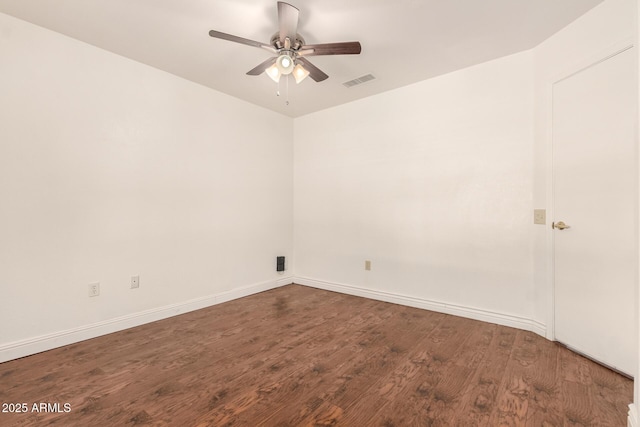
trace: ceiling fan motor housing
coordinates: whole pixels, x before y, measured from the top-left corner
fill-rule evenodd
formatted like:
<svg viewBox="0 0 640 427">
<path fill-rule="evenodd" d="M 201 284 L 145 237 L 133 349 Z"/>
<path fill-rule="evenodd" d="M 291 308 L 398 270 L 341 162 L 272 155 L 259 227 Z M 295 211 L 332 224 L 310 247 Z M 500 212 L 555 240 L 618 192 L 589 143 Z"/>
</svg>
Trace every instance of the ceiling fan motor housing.
<svg viewBox="0 0 640 427">
<path fill-rule="evenodd" d="M 298 50 L 305 45 L 305 40 L 300 34 L 296 33 L 295 41 L 290 42 L 290 49 L 294 50 Z M 279 33 L 275 33 L 271 38 L 270 43 L 276 50 L 285 49 L 285 45 L 280 39 Z M 291 40 L 287 36 L 286 40 Z"/>
</svg>

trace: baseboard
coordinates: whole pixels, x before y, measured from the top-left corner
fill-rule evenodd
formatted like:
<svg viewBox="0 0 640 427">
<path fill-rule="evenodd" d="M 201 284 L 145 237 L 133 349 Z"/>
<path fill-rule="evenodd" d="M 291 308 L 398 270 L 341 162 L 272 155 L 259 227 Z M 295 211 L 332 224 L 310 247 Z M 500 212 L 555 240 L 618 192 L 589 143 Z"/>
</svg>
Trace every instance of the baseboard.
<svg viewBox="0 0 640 427">
<path fill-rule="evenodd" d="M 179 303 L 164 306 L 66 330 L 27 339 L 0 345 L 0 363 L 27 356 L 111 333 L 193 311 L 275 288 L 292 283 L 292 277 L 287 277 L 279 279 L 267 281 Z"/>
<path fill-rule="evenodd" d="M 637 406 L 634 404 L 630 404 L 629 406 L 628 419 L 628 427 L 640 427 L 638 412 Z"/>
<path fill-rule="evenodd" d="M 543 337 L 546 335 L 546 325 L 531 319 L 476 308 L 457 305 L 398 294 L 335 283 L 310 278 L 300 277 L 293 277 L 294 283 L 316 288 L 393 303 L 434 311 L 516 328 L 533 332 Z"/>
<path fill-rule="evenodd" d="M 287 276 L 277 280 L 277 287 L 279 287 L 287 285 L 292 284 L 294 283 L 293 276 Z"/>
</svg>

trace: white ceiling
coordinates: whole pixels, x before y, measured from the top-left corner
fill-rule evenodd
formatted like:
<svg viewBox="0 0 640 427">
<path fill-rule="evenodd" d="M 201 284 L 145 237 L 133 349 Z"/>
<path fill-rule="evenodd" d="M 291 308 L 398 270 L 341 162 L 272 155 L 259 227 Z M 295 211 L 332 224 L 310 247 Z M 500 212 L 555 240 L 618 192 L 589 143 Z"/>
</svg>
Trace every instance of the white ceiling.
<svg viewBox="0 0 640 427">
<path fill-rule="evenodd" d="M 290 0 L 300 11 L 299 32 L 309 44 L 358 40 L 362 45 L 362 55 L 308 57 L 312 62 L 330 76 L 326 81 L 317 83 L 308 78 L 298 86 L 291 77 L 287 98 L 287 86 L 281 82 L 281 97 L 276 96 L 277 85 L 265 75 L 253 77 L 244 73 L 272 55 L 265 50 L 208 37 L 208 31 L 212 29 L 267 43 L 277 30 L 276 0 L 0 0 L 0 12 L 5 13 L 160 69 L 286 115 L 295 117 L 372 95 L 506 55 L 532 48 L 604 0 Z M 371 73 L 375 80 L 348 89 L 341 83 Z"/>
</svg>

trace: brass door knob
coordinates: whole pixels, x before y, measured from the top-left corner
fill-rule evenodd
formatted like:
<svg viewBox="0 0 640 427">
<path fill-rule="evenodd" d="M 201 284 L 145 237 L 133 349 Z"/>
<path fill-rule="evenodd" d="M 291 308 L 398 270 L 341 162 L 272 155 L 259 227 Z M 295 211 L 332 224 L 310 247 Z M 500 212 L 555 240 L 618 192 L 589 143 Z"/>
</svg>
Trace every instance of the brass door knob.
<svg viewBox="0 0 640 427">
<path fill-rule="evenodd" d="M 552 228 L 563 230 L 569 228 L 570 228 L 570 226 L 565 224 L 563 221 L 558 221 L 560 222 L 552 222 Z"/>
</svg>

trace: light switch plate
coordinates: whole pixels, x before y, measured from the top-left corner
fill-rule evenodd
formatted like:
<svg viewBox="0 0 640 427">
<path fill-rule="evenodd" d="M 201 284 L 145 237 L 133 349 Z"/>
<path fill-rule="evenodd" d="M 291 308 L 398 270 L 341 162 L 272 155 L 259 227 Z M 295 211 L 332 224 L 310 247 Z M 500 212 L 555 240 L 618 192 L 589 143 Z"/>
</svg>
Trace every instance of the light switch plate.
<svg viewBox="0 0 640 427">
<path fill-rule="evenodd" d="M 546 224 L 546 210 L 544 209 L 534 209 L 534 224 L 538 224 L 542 225 Z"/>
</svg>

